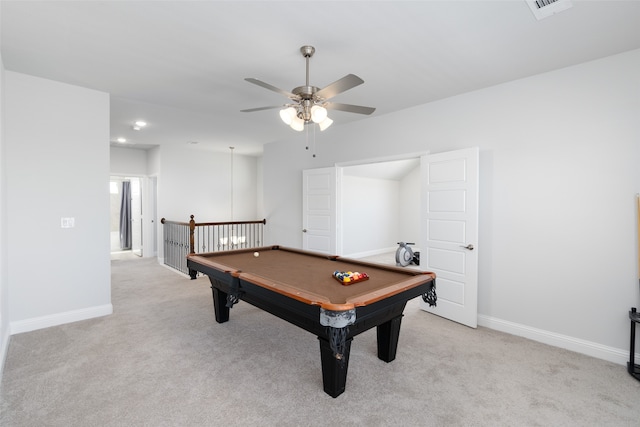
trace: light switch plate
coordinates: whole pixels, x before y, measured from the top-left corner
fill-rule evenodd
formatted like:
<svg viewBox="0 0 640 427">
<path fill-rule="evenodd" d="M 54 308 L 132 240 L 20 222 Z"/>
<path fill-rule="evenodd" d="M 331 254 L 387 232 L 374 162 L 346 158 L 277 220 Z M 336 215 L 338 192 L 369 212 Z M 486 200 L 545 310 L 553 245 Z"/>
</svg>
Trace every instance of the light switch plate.
<svg viewBox="0 0 640 427">
<path fill-rule="evenodd" d="M 74 228 L 75 224 L 75 218 L 73 217 L 62 217 L 61 220 L 61 228 Z"/>
</svg>

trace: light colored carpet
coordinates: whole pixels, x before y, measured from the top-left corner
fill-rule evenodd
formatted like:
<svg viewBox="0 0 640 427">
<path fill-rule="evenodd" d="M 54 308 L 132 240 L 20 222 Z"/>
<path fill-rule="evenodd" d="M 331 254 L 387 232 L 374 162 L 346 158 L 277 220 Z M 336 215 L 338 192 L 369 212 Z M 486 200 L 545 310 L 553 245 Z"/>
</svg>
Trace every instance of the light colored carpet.
<svg viewBox="0 0 640 427">
<path fill-rule="evenodd" d="M 229 323 L 215 324 L 210 286 L 206 277 L 191 281 L 157 264 L 155 259 L 112 260 L 112 296 L 114 315 L 12 336 L 2 382 L 0 409 L 0 426 L 431 426 L 640 426 L 640 382 L 627 375 L 625 367 L 484 328 L 474 330 L 421 311 L 416 299 L 408 303 L 402 325 L 397 359 L 389 364 L 377 359 L 375 329 L 358 336 L 353 341 L 346 391 L 335 399 L 323 393 L 318 338 L 243 302 L 233 307 Z"/>
</svg>

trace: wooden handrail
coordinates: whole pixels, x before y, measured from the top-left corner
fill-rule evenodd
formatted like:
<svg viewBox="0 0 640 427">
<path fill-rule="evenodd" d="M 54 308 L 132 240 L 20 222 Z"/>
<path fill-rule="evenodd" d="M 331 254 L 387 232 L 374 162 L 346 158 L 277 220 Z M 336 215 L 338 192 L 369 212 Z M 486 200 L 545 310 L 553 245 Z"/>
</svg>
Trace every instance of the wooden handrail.
<svg viewBox="0 0 640 427">
<path fill-rule="evenodd" d="M 161 223 L 173 231 L 164 236 L 165 242 L 165 264 L 171 267 L 185 272 L 186 255 L 193 254 L 207 250 L 213 251 L 220 250 L 221 246 L 227 250 L 242 245 L 242 247 L 256 247 L 262 244 L 262 225 L 266 225 L 266 219 L 246 221 L 208 222 L 196 223 L 194 215 L 190 215 L 190 222 L 173 221 L 162 218 Z M 244 235 L 241 242 L 236 243 L 232 236 L 233 232 L 241 229 L 258 238 L 252 237 L 248 240 L 244 240 Z M 209 236 L 217 236 L 215 245 L 209 240 Z M 194 278 L 195 272 L 189 271 L 189 275 Z M 209 229 L 215 229 L 209 234 Z M 188 230 L 188 243 L 187 244 L 187 228 Z M 167 252 L 169 247 L 173 250 Z M 202 227 L 202 232 L 197 228 Z M 221 234 L 217 235 L 219 229 Z M 254 234 L 254 230 L 259 234 Z"/>
<path fill-rule="evenodd" d="M 187 226 L 190 224 L 187 222 L 183 222 L 167 220 L 164 218 L 162 218 L 161 221 L 162 224 L 168 223 L 166 224 L 172 224 L 183 225 Z"/>
<path fill-rule="evenodd" d="M 262 219 L 264 220 L 243 221 L 216 222 L 210 222 L 196 223 L 194 222 L 195 226 L 223 225 L 228 225 L 251 224 L 266 224 L 266 219 Z M 160 219 L 162 224 L 169 223 L 167 224 L 189 225 L 194 219 L 194 215 L 191 215 L 191 221 L 187 222 L 183 222 L 177 221 L 167 220 L 164 218 Z"/>
<path fill-rule="evenodd" d="M 231 225 L 252 224 L 266 224 L 266 219 L 262 219 L 264 220 L 242 221 L 218 222 L 217 222 L 195 223 L 196 226 L 200 226 L 221 225 Z"/>
</svg>

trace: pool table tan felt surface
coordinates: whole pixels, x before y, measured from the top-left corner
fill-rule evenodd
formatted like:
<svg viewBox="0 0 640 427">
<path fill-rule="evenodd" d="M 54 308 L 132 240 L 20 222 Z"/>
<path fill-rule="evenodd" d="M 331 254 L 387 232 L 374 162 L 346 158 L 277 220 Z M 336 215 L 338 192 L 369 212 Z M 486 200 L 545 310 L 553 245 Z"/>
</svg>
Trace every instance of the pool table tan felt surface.
<svg viewBox="0 0 640 427">
<path fill-rule="evenodd" d="M 421 284 L 436 276 L 432 273 L 375 264 L 344 258 L 277 246 L 190 255 L 189 258 L 203 265 L 207 265 L 220 271 L 231 273 L 247 281 L 311 305 L 318 305 L 327 310 L 339 311 L 367 305 Z M 335 280 L 332 275 L 336 271 L 366 272 L 370 279 L 346 286 Z"/>
</svg>

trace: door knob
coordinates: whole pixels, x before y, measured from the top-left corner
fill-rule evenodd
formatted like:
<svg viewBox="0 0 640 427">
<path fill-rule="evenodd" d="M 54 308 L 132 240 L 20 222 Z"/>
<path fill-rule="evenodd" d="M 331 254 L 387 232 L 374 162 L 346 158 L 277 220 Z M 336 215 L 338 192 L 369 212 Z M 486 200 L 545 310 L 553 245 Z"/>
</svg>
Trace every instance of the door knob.
<svg viewBox="0 0 640 427">
<path fill-rule="evenodd" d="M 475 247 L 471 244 L 466 245 L 468 246 L 459 246 L 461 247 L 469 250 L 473 250 L 474 248 Z"/>
<path fill-rule="evenodd" d="M 302 232 L 306 233 L 307 231 L 307 229 L 303 229 Z"/>
</svg>

